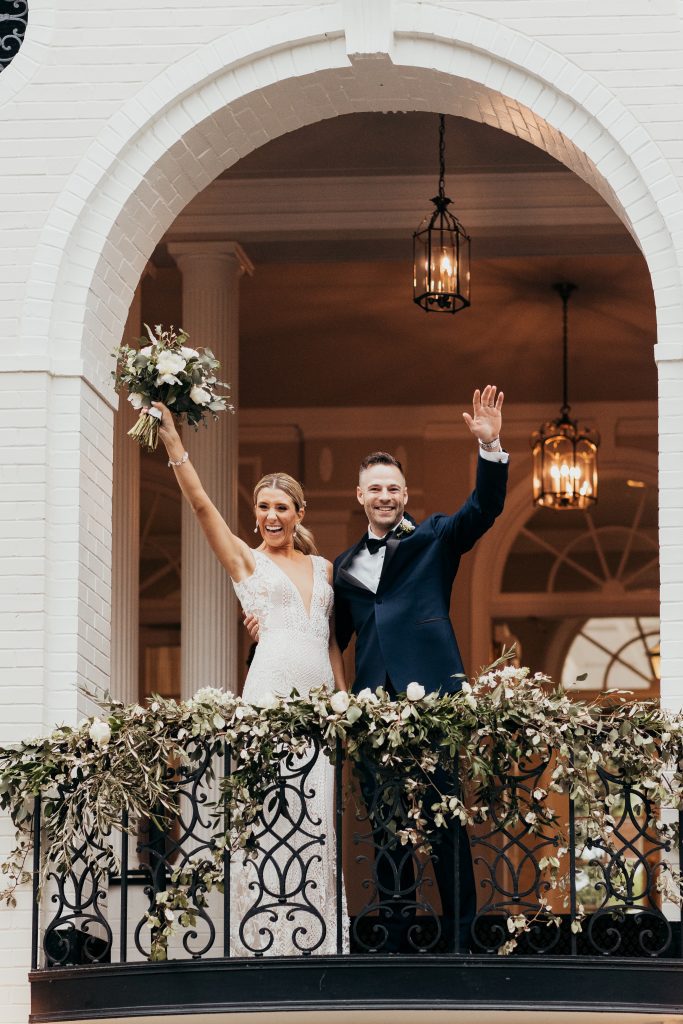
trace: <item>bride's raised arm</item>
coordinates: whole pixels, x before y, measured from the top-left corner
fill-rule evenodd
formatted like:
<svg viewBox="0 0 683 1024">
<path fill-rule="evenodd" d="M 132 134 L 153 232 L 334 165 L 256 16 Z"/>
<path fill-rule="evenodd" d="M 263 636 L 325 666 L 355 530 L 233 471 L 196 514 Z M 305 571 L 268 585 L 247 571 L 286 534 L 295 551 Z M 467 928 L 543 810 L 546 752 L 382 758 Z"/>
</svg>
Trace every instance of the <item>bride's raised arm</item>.
<svg viewBox="0 0 683 1024">
<path fill-rule="evenodd" d="M 252 574 L 255 568 L 255 559 L 250 548 L 232 532 L 206 493 L 196 471 L 189 460 L 169 409 L 161 403 L 154 402 L 153 405 L 162 415 L 158 436 L 163 442 L 183 495 L 189 503 L 212 549 L 232 579 L 238 582 Z"/>
</svg>

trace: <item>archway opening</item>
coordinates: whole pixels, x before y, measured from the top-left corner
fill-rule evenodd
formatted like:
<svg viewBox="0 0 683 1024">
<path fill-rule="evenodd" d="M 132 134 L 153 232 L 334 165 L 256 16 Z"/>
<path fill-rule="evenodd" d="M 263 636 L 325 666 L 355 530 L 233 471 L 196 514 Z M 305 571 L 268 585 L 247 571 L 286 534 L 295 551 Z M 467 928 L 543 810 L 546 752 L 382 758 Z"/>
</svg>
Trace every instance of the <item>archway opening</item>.
<svg viewBox="0 0 683 1024">
<path fill-rule="evenodd" d="M 506 442 L 513 453 L 513 474 L 528 474 L 528 432 L 560 402 L 559 310 L 551 287 L 557 279 L 573 279 L 579 286 L 572 320 L 572 398 L 583 414 L 608 404 L 607 418 L 597 419 L 610 448 L 617 436 L 654 453 L 657 435 L 643 430 L 643 420 L 656 409 L 656 375 L 650 349 L 655 337 L 654 305 L 647 267 L 629 232 L 603 199 L 563 165 L 533 145 L 489 125 L 455 117 L 447 118 L 448 185 L 458 211 L 474 238 L 474 308 L 455 318 L 424 315 L 410 300 L 410 236 L 428 202 L 435 179 L 437 118 L 428 112 L 408 114 L 358 113 L 321 121 L 274 139 L 225 171 L 182 211 L 155 250 L 143 288 L 143 320 L 182 322 L 182 278 L 170 252 L 175 244 L 237 238 L 255 264 L 256 273 L 242 282 L 240 301 L 240 526 L 244 540 L 251 541 L 250 489 L 262 471 L 277 466 L 304 480 L 309 492 L 309 520 L 320 535 L 322 553 L 331 558 L 355 539 L 363 527 L 351 504 L 357 460 L 373 447 L 399 448 L 408 465 L 412 512 L 448 511 L 465 496 L 471 481 L 471 448 L 460 418 L 475 386 L 494 379 L 508 394 Z M 166 664 L 171 629 L 179 630 L 178 502 L 158 501 L 167 472 L 163 460 L 143 478 L 142 624 L 152 629 L 142 649 L 152 645 Z M 472 671 L 488 654 L 472 640 L 468 591 L 480 584 L 465 564 L 454 608 L 456 625 Z M 239 661 L 245 663 L 247 641 L 243 636 Z"/>
</svg>

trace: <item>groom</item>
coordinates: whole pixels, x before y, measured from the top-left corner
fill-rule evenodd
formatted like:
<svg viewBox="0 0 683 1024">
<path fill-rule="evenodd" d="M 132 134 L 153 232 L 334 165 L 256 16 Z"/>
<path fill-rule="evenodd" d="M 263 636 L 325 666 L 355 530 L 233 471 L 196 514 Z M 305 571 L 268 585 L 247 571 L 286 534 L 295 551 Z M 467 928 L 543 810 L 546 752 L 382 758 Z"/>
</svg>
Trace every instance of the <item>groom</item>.
<svg viewBox="0 0 683 1024">
<path fill-rule="evenodd" d="M 421 683 L 427 692 L 454 692 L 460 689 L 464 669 L 449 616 L 451 592 L 461 557 L 488 530 L 503 509 L 509 458 L 500 445 L 503 393 L 496 394 L 495 385 L 474 392 L 472 415 L 462 413 L 480 448 L 475 489 L 460 509 L 451 515 L 436 514 L 419 524 L 403 514 L 409 496 L 400 462 L 387 453 L 375 452 L 361 461 L 357 497 L 368 518 L 368 531 L 358 542 L 334 561 L 335 615 L 337 638 L 342 651 L 356 633 L 354 691 L 382 686 L 393 696 L 403 692 L 412 680 Z M 387 932 L 382 952 L 396 952 L 407 927 L 400 925 L 400 894 L 412 888 L 406 877 L 406 851 L 387 833 L 379 838 L 376 866 L 381 933 Z M 453 943 L 454 874 L 456 826 L 439 830 L 440 842 L 435 847 L 434 870 L 442 902 L 444 935 L 449 946 Z M 465 829 L 459 829 L 460 946 L 466 950 L 470 942 L 469 929 L 476 907 L 471 859 Z M 379 785 L 371 770 L 366 772 L 362 783 L 368 807 Z M 445 780 L 435 779 L 439 789 Z"/>
</svg>

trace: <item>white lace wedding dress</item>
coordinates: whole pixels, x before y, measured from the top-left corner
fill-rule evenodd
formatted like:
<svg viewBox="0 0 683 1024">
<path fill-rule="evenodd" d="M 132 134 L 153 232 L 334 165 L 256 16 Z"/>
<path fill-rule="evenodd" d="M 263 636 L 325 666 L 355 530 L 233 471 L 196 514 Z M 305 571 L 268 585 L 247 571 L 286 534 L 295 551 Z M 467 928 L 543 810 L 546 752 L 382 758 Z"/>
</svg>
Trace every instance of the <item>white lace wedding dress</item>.
<svg viewBox="0 0 683 1024">
<path fill-rule="evenodd" d="M 329 954 L 337 952 L 337 913 L 336 845 L 334 821 L 334 770 L 326 757 L 311 747 L 307 755 L 282 761 L 279 785 L 269 790 L 256 834 L 259 852 L 255 858 L 234 857 L 231 866 L 231 956 Z M 309 612 L 305 608 L 300 592 L 288 575 L 264 552 L 254 551 L 256 569 L 249 578 L 233 585 L 243 610 L 259 620 L 259 640 L 244 688 L 243 699 L 256 703 L 268 692 L 285 697 L 295 688 L 301 696 L 322 685 L 335 688 L 328 647 L 333 596 L 323 557 L 311 556 L 313 581 Z M 342 905 L 343 949 L 348 952 L 348 930 L 345 900 Z"/>
</svg>

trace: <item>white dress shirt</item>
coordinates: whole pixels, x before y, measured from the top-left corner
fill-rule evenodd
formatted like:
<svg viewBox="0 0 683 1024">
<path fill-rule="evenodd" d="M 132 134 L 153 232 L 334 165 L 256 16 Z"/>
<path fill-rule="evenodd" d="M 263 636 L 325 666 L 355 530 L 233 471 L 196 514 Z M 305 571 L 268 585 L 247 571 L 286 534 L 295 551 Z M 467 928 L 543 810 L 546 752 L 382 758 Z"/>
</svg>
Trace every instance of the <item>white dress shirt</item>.
<svg viewBox="0 0 683 1024">
<path fill-rule="evenodd" d="M 379 548 L 373 555 L 365 545 L 354 557 L 348 567 L 348 572 L 375 594 L 378 588 L 386 552 L 386 546 Z M 382 539 L 369 526 L 367 535 L 371 538 Z"/>
<path fill-rule="evenodd" d="M 491 452 L 486 451 L 480 447 L 479 454 L 484 460 L 505 464 L 509 462 L 509 453 L 501 449 Z"/>
<path fill-rule="evenodd" d="M 375 553 L 371 553 L 365 545 L 354 557 L 346 570 L 372 592 L 376 593 L 378 588 L 386 553 L 386 546 L 379 548 Z M 491 452 L 484 451 L 480 447 L 479 456 L 488 461 L 505 464 L 509 461 L 509 453 L 502 450 Z M 368 527 L 368 538 L 383 539 Z"/>
</svg>

